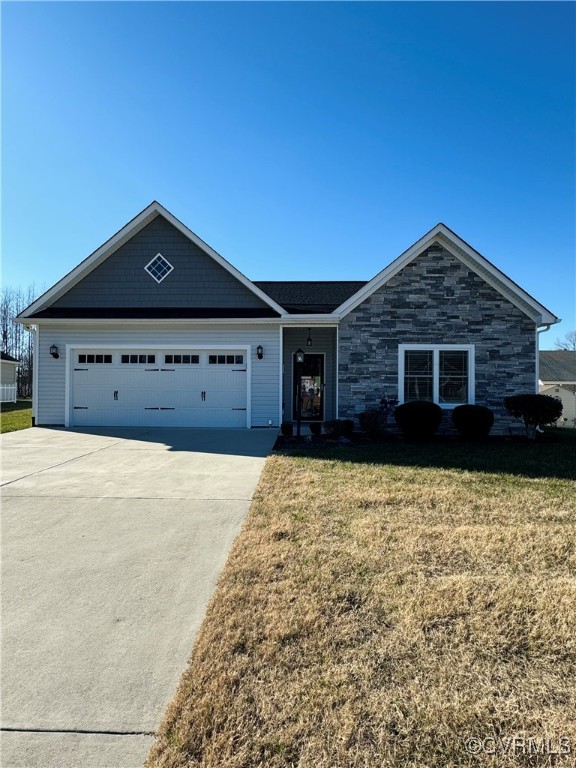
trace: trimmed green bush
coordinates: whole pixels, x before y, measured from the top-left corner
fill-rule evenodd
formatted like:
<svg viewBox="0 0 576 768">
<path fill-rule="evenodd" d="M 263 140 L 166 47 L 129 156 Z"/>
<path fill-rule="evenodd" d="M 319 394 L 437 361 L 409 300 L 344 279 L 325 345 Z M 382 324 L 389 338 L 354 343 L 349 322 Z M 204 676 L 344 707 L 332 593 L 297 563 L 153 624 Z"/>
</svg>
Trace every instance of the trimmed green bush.
<svg viewBox="0 0 576 768">
<path fill-rule="evenodd" d="M 334 437 L 344 437 L 349 438 L 352 436 L 354 428 L 354 424 L 353 420 L 345 419 L 337 419 L 325 422 L 324 426 L 327 434 Z"/>
<path fill-rule="evenodd" d="M 474 439 L 478 439 L 487 437 L 494 423 L 494 415 L 491 409 L 481 405 L 465 404 L 456 407 L 452 413 L 452 422 L 462 437 Z"/>
<path fill-rule="evenodd" d="M 514 417 L 523 419 L 524 423 L 527 428 L 534 428 L 547 425 L 552 424 L 561 416 L 563 408 L 562 403 L 559 399 L 548 395 L 536 394 L 521 394 L 505 398 L 504 403 L 506 410 Z"/>
<path fill-rule="evenodd" d="M 358 418 L 361 429 L 370 436 L 373 437 L 383 434 L 385 430 L 385 416 L 381 410 L 374 409 L 372 410 L 367 410 L 359 414 Z"/>
<path fill-rule="evenodd" d="M 411 438 L 423 438 L 432 437 L 438 428 L 442 419 L 442 409 L 436 404 L 429 401 L 412 401 L 396 407 L 394 414 L 397 424 L 405 436 Z"/>
</svg>

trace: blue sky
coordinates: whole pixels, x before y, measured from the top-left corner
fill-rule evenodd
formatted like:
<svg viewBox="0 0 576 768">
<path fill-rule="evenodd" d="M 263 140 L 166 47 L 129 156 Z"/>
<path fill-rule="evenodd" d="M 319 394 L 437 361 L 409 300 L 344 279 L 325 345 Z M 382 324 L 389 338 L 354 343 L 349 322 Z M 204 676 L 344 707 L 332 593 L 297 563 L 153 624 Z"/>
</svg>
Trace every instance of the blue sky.
<svg viewBox="0 0 576 768">
<path fill-rule="evenodd" d="M 369 279 L 440 220 L 445 223 L 564 320 L 540 339 L 544 349 L 576 326 L 575 41 L 576 5 L 566 2 L 441 2 L 368 3 L 6 2 L 2 6 L 3 280 L 5 284 L 50 286 L 155 198 L 251 279 Z"/>
</svg>

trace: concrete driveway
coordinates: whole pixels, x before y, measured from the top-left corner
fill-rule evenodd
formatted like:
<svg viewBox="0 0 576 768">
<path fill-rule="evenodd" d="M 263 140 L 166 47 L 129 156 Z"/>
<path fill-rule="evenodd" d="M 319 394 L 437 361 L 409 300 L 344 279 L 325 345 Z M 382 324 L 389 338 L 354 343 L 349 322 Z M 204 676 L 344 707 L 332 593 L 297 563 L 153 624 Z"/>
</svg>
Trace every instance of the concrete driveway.
<svg viewBox="0 0 576 768">
<path fill-rule="evenodd" d="M 264 462 L 277 434 L 275 430 L 110 429 L 76 430 L 34 428 L 3 435 L 2 579 L 2 768 L 136 768 L 141 766 L 186 663 L 216 581 L 249 506 Z"/>
</svg>

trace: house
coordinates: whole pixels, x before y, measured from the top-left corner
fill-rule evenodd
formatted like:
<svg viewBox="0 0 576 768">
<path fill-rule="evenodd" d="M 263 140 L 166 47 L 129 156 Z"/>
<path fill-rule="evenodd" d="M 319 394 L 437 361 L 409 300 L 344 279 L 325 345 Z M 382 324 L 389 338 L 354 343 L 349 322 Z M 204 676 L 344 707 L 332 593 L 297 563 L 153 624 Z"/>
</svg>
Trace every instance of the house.
<svg viewBox="0 0 576 768">
<path fill-rule="evenodd" d="M 20 361 L 5 352 L 0 352 L 0 402 L 16 402 L 17 396 L 17 369 Z"/>
<path fill-rule="evenodd" d="M 252 282 L 155 201 L 30 306 L 16 319 L 34 330 L 35 357 L 34 422 L 38 425 L 93 426 L 134 426 L 265 427 L 296 418 L 299 402 L 303 419 L 324 421 L 335 417 L 352 418 L 365 409 L 377 407 L 384 392 L 401 400 L 431 399 L 448 411 L 460 403 L 481 403 L 493 408 L 501 427 L 506 419 L 502 401 L 508 394 L 538 391 L 538 330 L 559 320 L 445 225 L 437 224 L 370 281 Z M 304 362 L 297 365 L 294 353 L 304 351 Z"/>
<path fill-rule="evenodd" d="M 576 427 L 576 351 L 560 350 L 553 351 L 540 351 L 540 393 L 552 396 L 561 399 L 563 406 L 563 412 L 561 417 L 558 421 L 558 426 Z"/>
</svg>

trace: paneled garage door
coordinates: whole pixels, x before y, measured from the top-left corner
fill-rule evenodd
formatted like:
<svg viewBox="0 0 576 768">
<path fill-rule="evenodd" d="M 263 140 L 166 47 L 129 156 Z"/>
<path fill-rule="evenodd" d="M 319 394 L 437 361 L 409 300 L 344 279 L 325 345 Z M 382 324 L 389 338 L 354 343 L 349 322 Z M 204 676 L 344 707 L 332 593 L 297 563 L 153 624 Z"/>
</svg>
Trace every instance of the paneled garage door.
<svg viewBox="0 0 576 768">
<path fill-rule="evenodd" d="M 193 427 L 247 427 L 247 362 L 245 350 L 199 350 L 191 349 L 171 350 L 139 349 L 111 350 L 103 349 L 73 350 L 71 390 L 71 426 L 170 426 Z"/>
</svg>

